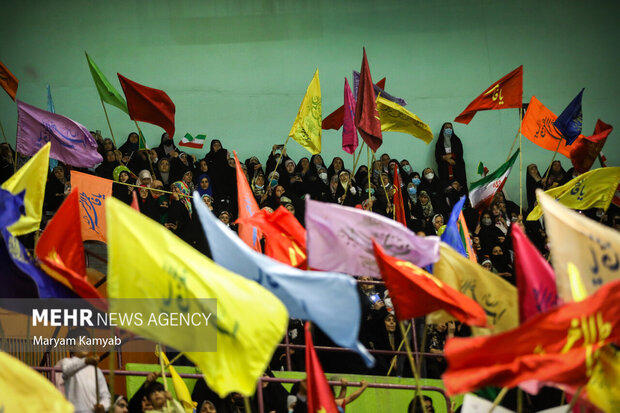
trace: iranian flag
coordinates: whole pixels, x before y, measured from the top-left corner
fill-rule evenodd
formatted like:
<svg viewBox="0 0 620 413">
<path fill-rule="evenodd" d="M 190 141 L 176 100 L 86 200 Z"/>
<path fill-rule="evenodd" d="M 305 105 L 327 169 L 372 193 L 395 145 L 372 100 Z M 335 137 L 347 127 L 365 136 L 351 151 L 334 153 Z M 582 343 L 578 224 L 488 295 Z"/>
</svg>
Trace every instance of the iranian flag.
<svg viewBox="0 0 620 413">
<path fill-rule="evenodd" d="M 492 199 L 496 192 L 501 190 L 503 187 L 519 154 L 519 150 L 518 148 L 514 155 L 505 163 L 492 173 L 482 179 L 475 182 L 470 185 L 470 189 L 469 196 L 472 206 L 477 209 L 487 209 Z"/>
<path fill-rule="evenodd" d="M 179 143 L 179 146 L 193 148 L 198 149 L 202 149 L 206 139 L 206 135 L 197 135 L 196 137 L 192 137 L 192 135 L 188 133 L 186 133 Z"/>
</svg>

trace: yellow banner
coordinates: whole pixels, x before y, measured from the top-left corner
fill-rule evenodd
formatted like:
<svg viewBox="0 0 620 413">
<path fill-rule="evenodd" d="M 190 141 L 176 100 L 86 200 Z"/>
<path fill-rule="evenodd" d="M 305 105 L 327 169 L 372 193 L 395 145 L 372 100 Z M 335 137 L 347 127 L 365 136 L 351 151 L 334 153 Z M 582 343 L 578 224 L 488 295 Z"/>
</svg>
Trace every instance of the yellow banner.
<svg viewBox="0 0 620 413">
<path fill-rule="evenodd" d="M 383 98 L 380 95 L 377 99 L 377 109 L 381 124 L 381 131 L 390 131 L 406 133 L 424 141 L 428 145 L 433 139 L 433 134 L 428 125 L 420 120 L 417 116 L 402 106 L 396 103 Z"/>
<path fill-rule="evenodd" d="M 313 154 L 321 153 L 322 114 L 321 95 L 319 73 L 317 69 L 308 87 L 299 109 L 296 119 L 288 135 Z"/>
</svg>

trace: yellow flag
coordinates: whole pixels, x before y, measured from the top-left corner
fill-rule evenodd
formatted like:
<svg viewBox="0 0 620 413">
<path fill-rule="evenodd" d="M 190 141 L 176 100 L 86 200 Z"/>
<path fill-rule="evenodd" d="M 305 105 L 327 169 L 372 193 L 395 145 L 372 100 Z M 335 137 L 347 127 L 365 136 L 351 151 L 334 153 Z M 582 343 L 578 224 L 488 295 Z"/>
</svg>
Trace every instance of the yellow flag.
<svg viewBox="0 0 620 413">
<path fill-rule="evenodd" d="M 503 332 L 518 326 L 518 301 L 516 288 L 499 276 L 486 270 L 482 267 L 459 254 L 446 244 L 442 242 L 440 246 L 440 260 L 434 264 L 433 275 L 440 280 L 476 301 L 485 311 L 490 329 L 473 327 L 473 335 L 493 334 Z M 455 319 L 443 310 L 430 314 L 427 322 L 436 324 Z"/>
<path fill-rule="evenodd" d="M 606 210 L 614 196 L 617 187 L 620 180 L 620 167 L 606 167 L 593 170 L 578 176 L 565 184 L 559 187 L 554 188 L 545 192 L 548 196 L 552 197 L 562 204 L 569 208 L 579 210 L 593 208 L 602 208 Z M 538 220 L 542 215 L 542 210 L 538 204 L 528 216 L 526 220 Z"/>
<path fill-rule="evenodd" d="M 539 203 L 544 213 L 546 228 L 550 241 L 550 249 L 554 270 L 556 274 L 556 284 L 559 297 L 565 302 L 574 301 L 571 284 L 578 287 L 578 291 L 585 289 L 585 294 L 590 295 L 605 283 L 620 279 L 620 233 L 565 207 L 542 191 L 538 189 L 537 194 Z M 575 274 L 579 274 L 582 286 L 575 282 L 576 278 Z"/>
<path fill-rule="evenodd" d="M 168 368 L 171 375 L 173 385 L 176 395 L 177 399 L 181 404 L 186 412 L 187 413 L 192 413 L 197 406 L 196 402 L 192 401 L 190 393 L 183 379 L 182 379 L 171 364 Z M 169 360 L 164 352 L 160 352 L 161 356 L 165 365 L 169 365 Z"/>
<path fill-rule="evenodd" d="M 317 69 L 308 87 L 299 109 L 297 116 L 288 136 L 295 140 L 312 154 L 317 154 L 321 152 L 322 113 L 321 100 L 321 94 L 318 69 Z"/>
<path fill-rule="evenodd" d="M 424 141 L 428 145 L 433 139 L 433 134 L 429 126 L 423 122 L 414 114 L 395 102 L 390 101 L 379 96 L 377 99 L 377 109 L 381 124 L 381 131 L 390 131 L 406 133 Z"/>
<path fill-rule="evenodd" d="M 616 349 L 611 345 L 608 345 L 599 350 L 599 357 L 593 373 L 586 386 L 586 391 L 588 399 L 596 406 L 606 413 L 614 413 L 620 411 L 620 350 Z"/>
<path fill-rule="evenodd" d="M 201 328 L 189 327 L 181 333 L 174 329 L 153 329 L 149 323 L 134 323 L 124 328 L 182 351 L 201 369 L 209 386 L 222 397 L 233 391 L 249 396 L 255 392 L 256 381 L 265 369 L 288 324 L 288 314 L 283 304 L 271 293 L 256 283 L 222 268 L 183 241 L 164 227 L 114 198 L 109 198 L 106 205 L 108 240 L 108 298 L 144 298 L 150 300 L 110 300 L 110 312 L 129 313 L 156 314 L 189 313 L 199 307 L 194 298 L 217 298 L 217 322 Z M 205 352 L 185 352 L 184 348 L 204 348 L 205 331 L 210 329 L 217 338 L 217 351 Z M 136 301 L 141 307 L 136 310 Z"/>
<path fill-rule="evenodd" d="M 45 412 L 56 413 L 74 413 L 74 407 L 46 378 L 20 361 L 4 352 L 0 351 L 0 412 L 12 412 L 35 413 Z"/>
<path fill-rule="evenodd" d="M 37 230 L 40 226 L 47 177 L 49 164 L 50 143 L 48 142 L 21 168 L 16 173 L 3 183 L 1 187 L 15 195 L 26 189 L 24 201 L 26 215 L 21 217 L 18 221 L 7 229 L 15 236 L 26 234 Z"/>
</svg>

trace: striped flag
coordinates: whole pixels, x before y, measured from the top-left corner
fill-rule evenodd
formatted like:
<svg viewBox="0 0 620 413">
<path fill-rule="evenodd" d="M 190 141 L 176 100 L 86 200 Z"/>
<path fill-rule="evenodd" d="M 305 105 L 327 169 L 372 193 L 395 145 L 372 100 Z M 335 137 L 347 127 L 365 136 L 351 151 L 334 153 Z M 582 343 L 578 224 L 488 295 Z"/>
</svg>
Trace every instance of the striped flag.
<svg viewBox="0 0 620 413">
<path fill-rule="evenodd" d="M 197 135 L 196 137 L 192 137 L 192 135 L 187 132 L 181 140 L 178 145 L 182 147 L 186 147 L 198 149 L 202 149 L 204 145 L 206 139 L 206 135 Z"/>
<path fill-rule="evenodd" d="M 477 209 L 487 209 L 496 192 L 502 189 L 519 154 L 518 148 L 514 155 L 505 163 L 492 173 L 470 185 L 470 189 L 469 196 L 472 206 Z"/>
</svg>

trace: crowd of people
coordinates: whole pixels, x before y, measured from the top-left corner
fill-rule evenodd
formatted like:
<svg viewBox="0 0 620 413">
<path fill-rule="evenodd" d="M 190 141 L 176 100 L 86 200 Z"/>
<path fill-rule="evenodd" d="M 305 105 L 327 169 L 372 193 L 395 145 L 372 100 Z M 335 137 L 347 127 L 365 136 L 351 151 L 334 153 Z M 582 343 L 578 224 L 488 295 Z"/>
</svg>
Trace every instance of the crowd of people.
<svg viewBox="0 0 620 413">
<path fill-rule="evenodd" d="M 262 160 L 257 155 L 245 159 L 241 166 L 259 207 L 272 211 L 283 205 L 304 225 L 304 199 L 307 194 L 314 200 L 361 208 L 390 218 L 394 217 L 394 193 L 402 190 L 407 227 L 419 236 L 438 235 L 447 221 L 452 208 L 461 196 L 468 196 L 468 184 L 461 140 L 457 136 L 451 122 L 442 124 L 435 146 L 436 166 L 413 165 L 406 159 L 397 159 L 384 152 L 369 165 L 358 165 L 354 170 L 339 156 L 327 161 L 319 154 L 293 160 L 281 144 L 274 144 Z M 233 154 L 224 148 L 220 140 L 214 139 L 202 158 L 182 152 L 165 132 L 158 146 L 149 150 L 140 149 L 138 133 L 132 132 L 121 146 L 116 148 L 112 140 L 93 133 L 104 161 L 92 170 L 72 168 L 115 181 L 113 196 L 130 205 L 136 191 L 140 211 L 163 225 L 191 245 L 209 256 L 209 249 L 190 196 L 194 190 L 222 222 L 234 230 L 237 213 L 237 178 Z M 487 211 L 476 211 L 467 200 L 463 212 L 479 264 L 512 284 L 516 284 L 513 264 L 514 258 L 510 234 L 513 225 L 523 225 L 528 236 L 543 256 L 549 256 L 548 243 L 543 221 L 522 220 L 536 204 L 536 188 L 550 189 L 564 184 L 576 176 L 574 169 L 565 170 L 561 161 L 555 160 L 547 171 L 541 174 L 536 164 L 528 164 L 526 174 L 527 203 L 522 210 L 501 191 L 497 192 Z M 402 336 L 398 329 L 388 290 L 368 277 L 359 277 L 359 290 L 363 315 L 360 339 L 370 350 L 399 350 Z M 457 323 L 425 326 L 422 318 L 417 323 L 417 347 L 438 356 L 426 356 L 423 368 L 424 377 L 440 378 L 447 365 L 441 355 L 448 337 L 470 335 L 469 327 Z M 325 371 L 331 373 L 353 373 L 412 377 L 412 373 L 403 356 L 377 355 L 376 367 L 368 370 L 356 353 L 319 353 Z M 44 209 L 48 218 L 56 211 L 70 190 L 69 165 L 57 164 L 49 174 L 45 194 Z M 266 411 L 290 412 L 291 400 L 301 406 L 305 403 L 303 386 L 290 393 L 277 383 L 264 383 L 265 393 Z M 200 381 L 195 390 L 200 412 L 227 412 L 243 405 L 233 396 L 221 400 Z M 137 399 L 132 401 L 120 398 L 130 411 L 143 411 L 151 395 L 161 390 L 151 378 L 146 383 Z M 620 230 L 620 212 L 613 204 L 607 212 L 597 209 L 583 211 L 587 216 Z M 13 173 L 16 156 L 8 144 L 0 146 L 0 182 L 6 180 Z M 292 318 L 288 331 L 289 342 L 303 345 L 303 323 Z M 269 367 L 272 371 L 287 368 L 285 350 L 277 350 Z M 305 370 L 303 351 L 290 350 L 293 370 Z M 334 345 L 317 327 L 314 340 L 317 345 Z"/>
</svg>

